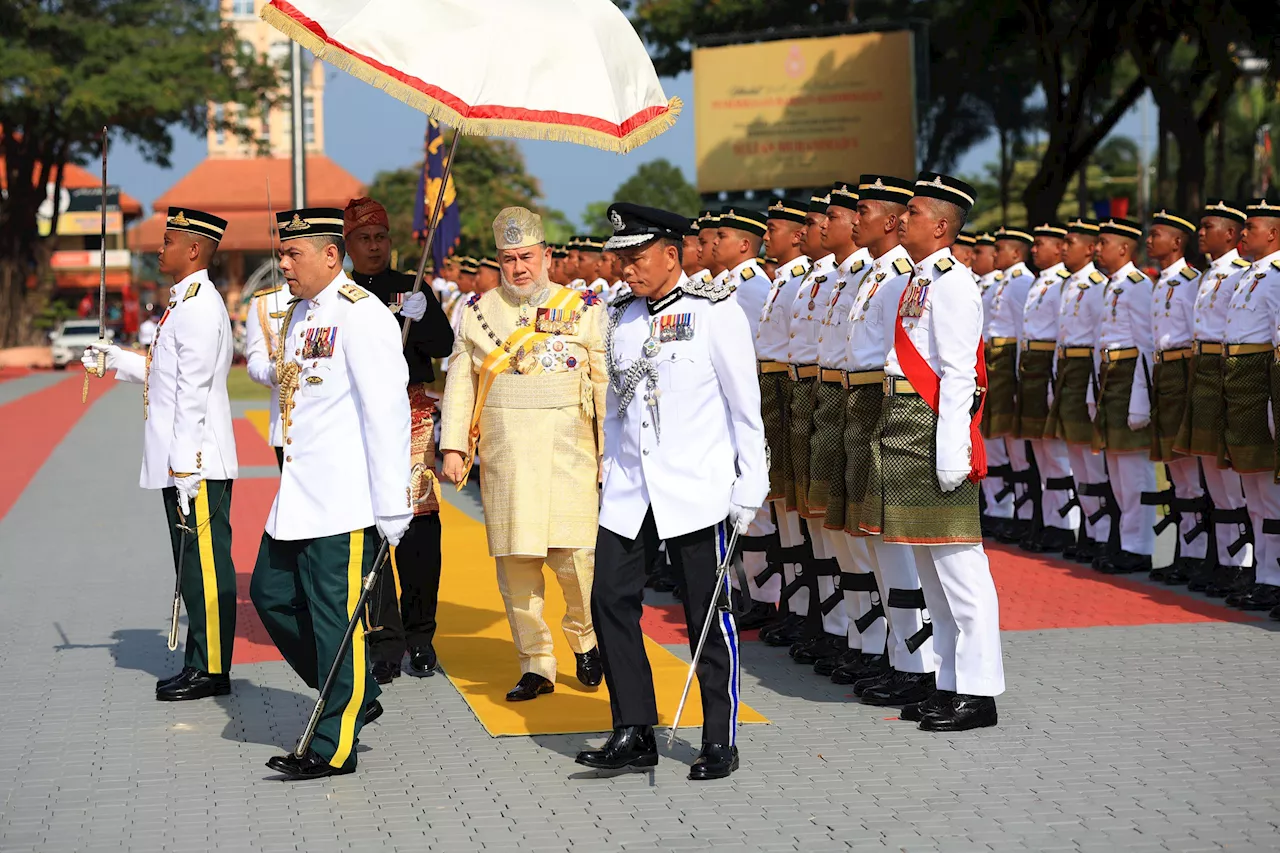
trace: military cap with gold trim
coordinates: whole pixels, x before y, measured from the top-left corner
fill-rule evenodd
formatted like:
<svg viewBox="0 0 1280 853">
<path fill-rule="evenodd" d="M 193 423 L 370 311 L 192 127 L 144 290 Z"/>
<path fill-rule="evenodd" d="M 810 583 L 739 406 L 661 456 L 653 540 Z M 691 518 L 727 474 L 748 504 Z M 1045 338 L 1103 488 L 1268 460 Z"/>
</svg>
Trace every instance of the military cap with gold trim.
<svg viewBox="0 0 1280 853">
<path fill-rule="evenodd" d="M 1204 209 L 1201 214 L 1202 218 L 1211 216 L 1223 218 L 1240 223 L 1245 223 L 1247 216 L 1242 205 L 1234 201 L 1220 198 L 1214 198 L 1208 200 Z"/>
<path fill-rule="evenodd" d="M 808 203 L 786 198 L 775 198 L 768 207 L 768 218 L 803 223 L 808 209 Z"/>
<path fill-rule="evenodd" d="M 963 232 L 957 235 L 955 242 L 958 245 L 972 247 L 976 245 L 977 239 L 973 234 Z"/>
<path fill-rule="evenodd" d="M 972 208 L 976 199 L 976 191 L 971 185 L 954 177 L 932 172 L 920 172 L 914 186 L 914 195 L 918 197 L 933 198 L 949 202 L 958 206 L 966 215 Z"/>
<path fill-rule="evenodd" d="M 606 242 L 605 238 L 588 235 L 583 237 L 578 248 L 580 252 L 597 253 L 602 252 Z"/>
<path fill-rule="evenodd" d="M 1032 229 L 1034 236 L 1041 236 L 1061 239 L 1065 237 L 1068 232 L 1064 224 L 1056 222 L 1047 222 L 1036 226 Z"/>
<path fill-rule="evenodd" d="M 563 245 L 555 244 L 552 248 L 552 257 L 562 259 L 568 256 L 567 249 L 565 249 Z"/>
<path fill-rule="evenodd" d="M 1098 235 L 1100 226 L 1096 220 L 1081 218 L 1078 217 L 1069 221 L 1066 226 L 1068 233 L 1075 233 L 1093 237 Z"/>
<path fill-rule="evenodd" d="M 1002 226 L 995 231 L 994 238 L 996 241 L 1005 240 L 1011 240 L 1023 243 L 1029 245 L 1034 242 L 1034 238 L 1030 231 L 1022 227 Z"/>
<path fill-rule="evenodd" d="M 459 267 L 461 273 L 474 274 L 478 271 L 478 263 L 475 258 L 465 257 L 460 260 Z"/>
<path fill-rule="evenodd" d="M 905 206 L 914 195 L 913 183 L 908 180 L 886 175 L 864 174 L 859 178 L 858 192 L 860 199 L 869 201 L 873 200 L 897 203 Z"/>
<path fill-rule="evenodd" d="M 983 232 L 974 236 L 975 244 L 977 246 L 995 246 L 995 237 L 989 232 Z"/>
<path fill-rule="evenodd" d="M 1152 225 L 1163 225 L 1171 227 L 1189 234 L 1193 234 L 1198 230 L 1198 226 L 1187 217 L 1163 209 L 1152 215 Z"/>
<path fill-rule="evenodd" d="M 737 229 L 758 236 L 764 236 L 766 229 L 767 215 L 762 212 L 740 207 L 728 206 L 722 208 L 717 227 Z"/>
<path fill-rule="evenodd" d="M 719 214 L 713 210 L 707 209 L 700 212 L 695 221 L 699 230 L 714 229 L 718 227 Z"/>
<path fill-rule="evenodd" d="M 1246 207 L 1246 213 L 1248 217 L 1261 217 L 1280 218 L 1280 203 L 1269 201 L 1264 198 L 1250 200 Z"/>
<path fill-rule="evenodd" d="M 211 214 L 201 211 L 188 208 L 169 207 L 166 219 L 166 230 L 183 231 L 210 239 L 216 242 L 220 242 L 227 226 L 227 221 Z"/>
<path fill-rule="evenodd" d="M 646 245 L 656 239 L 682 240 L 688 221 L 685 217 L 661 209 L 623 202 L 610 205 L 607 216 L 614 230 L 605 247 L 612 251 Z"/>
<path fill-rule="evenodd" d="M 344 211 L 337 208 L 305 208 L 280 212 L 276 214 L 280 242 L 303 237 L 330 236 L 342 238 L 344 234 Z"/>
<path fill-rule="evenodd" d="M 825 214 L 830 202 L 830 192 L 815 194 L 811 197 L 808 207 L 808 212 Z"/>
<path fill-rule="evenodd" d="M 1138 222 L 1128 219 L 1112 217 L 1099 225 L 1099 233 L 1119 236 L 1135 240 L 1142 239 L 1143 231 Z"/>
<path fill-rule="evenodd" d="M 857 183 L 843 182 L 834 182 L 830 191 L 828 206 L 836 206 L 856 210 L 859 198 L 858 187 Z"/>
<path fill-rule="evenodd" d="M 496 260 L 486 257 L 479 262 L 478 267 L 483 268 L 487 268 L 499 271 L 500 267 Z"/>
</svg>

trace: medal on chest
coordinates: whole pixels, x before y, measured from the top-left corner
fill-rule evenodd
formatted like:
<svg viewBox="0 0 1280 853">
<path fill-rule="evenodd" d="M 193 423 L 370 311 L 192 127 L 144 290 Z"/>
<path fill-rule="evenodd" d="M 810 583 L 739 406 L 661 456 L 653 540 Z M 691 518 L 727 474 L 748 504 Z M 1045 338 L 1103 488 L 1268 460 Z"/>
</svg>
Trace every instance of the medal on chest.
<svg viewBox="0 0 1280 853">
<path fill-rule="evenodd" d="M 643 352 L 646 358 L 654 358 L 660 350 L 662 344 L 680 341 L 691 341 L 694 336 L 694 317 L 692 313 L 664 315 L 654 318 L 650 321 L 649 336 L 643 344 Z"/>
<path fill-rule="evenodd" d="M 877 292 L 880 285 L 888 276 L 888 272 L 876 272 L 873 279 L 872 284 L 862 301 L 860 306 L 855 305 L 854 309 L 850 314 L 849 320 L 852 322 L 860 322 L 865 319 L 872 300 Z M 874 267 L 864 275 L 864 281 L 867 276 L 878 267 Z M 855 319 L 854 315 L 855 311 L 857 315 Z M 861 291 L 861 282 L 859 288 Z"/>
<path fill-rule="evenodd" d="M 1262 280 L 1266 277 L 1266 273 L 1259 273 L 1254 276 L 1254 280 L 1248 289 L 1245 295 L 1245 302 L 1248 303 L 1251 299 L 1252 294 Z"/>
<path fill-rule="evenodd" d="M 931 281 L 927 279 L 913 279 L 905 291 L 899 310 L 899 316 L 917 318 L 922 315 Z"/>
<path fill-rule="evenodd" d="M 826 281 L 827 275 L 822 275 L 816 277 L 811 288 L 807 305 L 808 310 L 813 311 L 816 307 L 816 297 L 820 289 L 821 284 Z"/>
<path fill-rule="evenodd" d="M 333 357 L 338 331 L 337 327 L 314 327 L 305 330 L 301 356 L 303 360 Z"/>
<path fill-rule="evenodd" d="M 538 308 L 535 327 L 535 332 L 557 335 L 575 335 L 581 316 L 580 312 L 563 309 L 556 309 Z"/>
<path fill-rule="evenodd" d="M 146 356 L 144 368 L 143 397 L 143 406 L 144 420 L 149 418 L 149 378 L 155 346 L 160 337 L 161 330 L 173 307 L 174 303 L 170 303 L 163 314 L 157 325 L 156 330 Z"/>
</svg>

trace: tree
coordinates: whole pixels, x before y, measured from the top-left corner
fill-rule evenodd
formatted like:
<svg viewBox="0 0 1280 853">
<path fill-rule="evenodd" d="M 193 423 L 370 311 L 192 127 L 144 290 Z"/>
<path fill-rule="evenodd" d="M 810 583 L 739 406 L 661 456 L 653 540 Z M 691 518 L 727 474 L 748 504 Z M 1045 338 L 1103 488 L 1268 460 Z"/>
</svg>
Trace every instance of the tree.
<svg viewBox="0 0 1280 853">
<path fill-rule="evenodd" d="M 232 29 L 221 24 L 215 3 L 175 3 L 170 0 L 6 0 L 0 4 L 0 152 L 4 155 L 4 195 L 0 200 L 0 347 L 27 341 L 31 320 L 48 298 L 50 283 L 45 276 L 53 242 L 38 235 L 37 212 L 53 182 L 57 199 L 64 165 L 92 160 L 99 155 L 101 130 L 106 125 L 113 139 L 135 143 L 149 161 L 168 166 L 174 127 L 201 134 L 209 127 L 208 105 L 215 102 L 243 105 L 232 114 L 247 116 L 276 90 L 276 74 L 268 64 L 241 50 Z M 250 138 L 248 129 L 227 118 L 220 125 Z"/>
<path fill-rule="evenodd" d="M 663 209 L 692 218 L 701 206 L 700 196 L 696 188 L 686 180 L 680 168 L 663 157 L 640 165 L 634 174 L 617 187 L 612 197 L 613 202 L 623 201 Z M 612 230 L 607 217 L 608 200 L 590 203 L 583 214 L 583 227 L 589 232 L 595 234 L 608 234 Z"/>
</svg>

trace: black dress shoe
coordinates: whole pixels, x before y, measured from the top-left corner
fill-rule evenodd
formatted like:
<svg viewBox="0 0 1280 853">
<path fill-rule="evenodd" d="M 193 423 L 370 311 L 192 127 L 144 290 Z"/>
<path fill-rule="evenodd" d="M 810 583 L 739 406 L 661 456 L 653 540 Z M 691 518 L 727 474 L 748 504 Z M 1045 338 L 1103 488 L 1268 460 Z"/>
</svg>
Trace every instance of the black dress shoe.
<svg viewBox="0 0 1280 853">
<path fill-rule="evenodd" d="M 389 684 L 393 679 L 398 678 L 401 674 L 401 666 L 399 662 L 383 661 L 377 661 L 373 663 L 372 672 L 374 679 L 378 684 L 383 685 Z"/>
<path fill-rule="evenodd" d="M 861 696 L 866 690 L 876 688 L 891 680 L 897 673 L 897 671 L 889 668 L 878 674 L 864 678 L 853 683 L 852 690 L 855 696 Z"/>
<path fill-rule="evenodd" d="M 177 674 L 163 679 L 158 680 L 156 686 L 157 690 L 189 677 L 194 673 L 199 672 L 198 668 L 189 666 L 184 666 L 182 670 Z"/>
<path fill-rule="evenodd" d="M 857 662 L 861 655 L 860 649 L 850 649 L 846 647 L 843 651 L 838 654 L 820 659 L 814 665 L 815 674 L 829 677 L 841 666 Z"/>
<path fill-rule="evenodd" d="M 1226 599 L 1229 605 L 1245 611 L 1269 611 L 1280 605 L 1280 586 L 1265 584 L 1255 584 L 1244 593 L 1230 596 Z"/>
<path fill-rule="evenodd" d="M 524 673 L 514 688 L 506 694 L 506 700 L 511 702 L 532 700 L 541 695 L 553 693 L 554 689 L 554 684 L 546 678 L 534 673 Z"/>
<path fill-rule="evenodd" d="M 1087 537 L 1082 537 L 1078 542 L 1072 558 L 1076 563 L 1087 565 L 1091 565 L 1095 557 L 1101 549 L 1098 543 Z"/>
<path fill-rule="evenodd" d="M 995 699 L 991 697 L 962 694 L 955 694 L 945 709 L 924 716 L 919 723 L 919 728 L 924 731 L 941 732 L 959 732 L 978 728 L 995 726 L 998 721 Z"/>
<path fill-rule="evenodd" d="M 793 645 L 790 651 L 791 656 L 797 664 L 808 665 L 814 665 L 821 659 L 838 655 L 847 648 L 847 637 L 823 633 L 813 638 Z"/>
<path fill-rule="evenodd" d="M 1280 621 L 1280 607 L 1276 607 L 1268 613 L 1268 618 L 1274 621 Z"/>
<path fill-rule="evenodd" d="M 1215 572 L 1211 581 L 1203 592 L 1209 597 L 1222 598 L 1234 592 L 1246 589 L 1252 582 L 1253 571 L 1243 567 L 1227 567 L 1219 566 Z"/>
<path fill-rule="evenodd" d="M 1074 552 L 1076 548 L 1076 534 L 1074 530 L 1054 527 L 1047 527 L 1042 530 L 1037 542 L 1039 550 L 1035 553 L 1051 553 L 1062 552 L 1065 557 L 1068 550 Z"/>
<path fill-rule="evenodd" d="M 1109 575 L 1130 574 L 1151 570 L 1151 555 L 1141 555 L 1121 550 L 1117 553 L 1102 558 L 1101 563 L 1096 568 L 1101 572 Z"/>
<path fill-rule="evenodd" d="M 268 767 L 284 775 L 287 781 L 298 781 L 316 779 L 353 773 L 356 766 L 354 754 L 349 761 L 349 766 L 335 767 L 312 750 L 308 750 L 306 754 L 300 758 L 292 755 L 278 756 L 272 758 L 266 763 Z"/>
<path fill-rule="evenodd" d="M 1179 586 L 1188 584 L 1192 574 L 1195 570 L 1195 565 L 1204 562 L 1196 558 L 1180 558 L 1166 568 L 1162 580 L 1164 584 L 1172 586 Z"/>
<path fill-rule="evenodd" d="M 419 677 L 429 677 L 434 675 L 438 665 L 437 656 L 432 644 L 410 648 L 408 665 L 410 674 Z"/>
<path fill-rule="evenodd" d="M 868 654 L 862 653 L 857 661 L 837 668 L 830 677 L 833 683 L 843 685 L 852 685 L 861 680 L 878 677 L 889 670 L 889 664 L 888 655 L 884 653 L 876 654 Z"/>
<path fill-rule="evenodd" d="M 704 744 L 700 753 L 691 766 L 688 776 L 690 780 L 698 781 L 725 778 L 739 768 L 739 755 L 736 746 L 731 746 L 720 744 Z"/>
<path fill-rule="evenodd" d="M 1172 568 L 1174 564 L 1171 564 L 1167 566 L 1155 567 L 1150 570 L 1148 574 L 1148 579 L 1157 582 L 1164 582 L 1164 579 L 1168 571 Z"/>
<path fill-rule="evenodd" d="M 1213 581 L 1215 572 L 1213 565 L 1206 560 L 1188 562 L 1188 578 L 1187 585 L 1189 591 L 1194 592 L 1204 593 Z"/>
<path fill-rule="evenodd" d="M 770 647 L 780 647 L 789 646 L 800 639 L 803 632 L 805 617 L 797 614 L 785 613 L 772 625 L 762 629 L 758 635 L 760 640 Z"/>
<path fill-rule="evenodd" d="M 651 726 L 628 726 L 615 728 L 607 742 L 599 749 L 582 751 L 576 756 L 575 763 L 595 769 L 618 770 L 631 768 L 644 769 L 656 766 L 658 759 L 655 735 Z"/>
<path fill-rule="evenodd" d="M 384 708 L 376 698 L 366 706 L 363 721 L 363 725 L 368 725 L 374 722 L 382 716 L 384 712 Z"/>
<path fill-rule="evenodd" d="M 1004 519 L 1002 524 L 996 529 L 995 538 L 1003 544 L 1017 544 L 1029 531 L 1029 520 L 1016 519 Z"/>
<path fill-rule="evenodd" d="M 859 698 L 866 704 L 880 706 L 899 706 L 923 701 L 936 691 L 935 677 L 933 673 L 916 673 L 896 672 L 894 677 L 880 685 L 864 690 Z"/>
<path fill-rule="evenodd" d="M 904 705 L 899 716 L 901 720 L 919 722 L 926 716 L 942 712 L 950 707 L 951 700 L 956 696 L 955 691 L 937 690 L 929 697 L 921 702 Z"/>
<path fill-rule="evenodd" d="M 576 677 L 585 687 L 597 687 L 603 679 L 603 669 L 599 649 L 597 647 L 580 654 L 575 653 L 576 665 Z"/>
<path fill-rule="evenodd" d="M 156 690 L 156 700 L 161 701 L 186 701 L 230 694 L 230 684 L 229 675 L 225 674 L 216 675 L 198 670 L 184 678 Z"/>
<path fill-rule="evenodd" d="M 744 613 L 735 619 L 739 632 L 760 629 L 772 623 L 778 614 L 776 606 L 768 602 L 753 601 L 751 607 Z"/>
</svg>

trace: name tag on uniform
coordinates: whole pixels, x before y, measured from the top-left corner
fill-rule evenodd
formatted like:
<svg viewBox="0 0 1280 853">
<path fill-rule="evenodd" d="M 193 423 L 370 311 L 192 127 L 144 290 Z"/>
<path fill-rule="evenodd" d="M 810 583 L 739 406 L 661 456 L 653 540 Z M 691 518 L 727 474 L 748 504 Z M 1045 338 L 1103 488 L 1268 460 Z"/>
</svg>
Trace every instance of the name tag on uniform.
<svg viewBox="0 0 1280 853">
<path fill-rule="evenodd" d="M 535 323 L 535 332 L 557 335 L 576 335 L 578 323 L 581 317 L 580 312 L 562 309 L 538 308 Z"/>
<path fill-rule="evenodd" d="M 689 313 L 660 316 L 651 320 L 650 338 L 662 343 L 693 340 L 694 334 L 694 315 Z"/>
<path fill-rule="evenodd" d="M 338 331 L 337 327 L 318 327 L 306 329 L 301 355 L 303 359 L 310 359 L 327 358 L 333 355 Z"/>
</svg>

